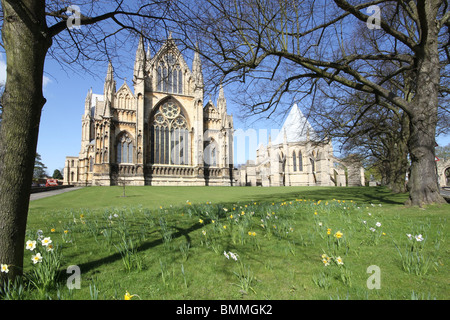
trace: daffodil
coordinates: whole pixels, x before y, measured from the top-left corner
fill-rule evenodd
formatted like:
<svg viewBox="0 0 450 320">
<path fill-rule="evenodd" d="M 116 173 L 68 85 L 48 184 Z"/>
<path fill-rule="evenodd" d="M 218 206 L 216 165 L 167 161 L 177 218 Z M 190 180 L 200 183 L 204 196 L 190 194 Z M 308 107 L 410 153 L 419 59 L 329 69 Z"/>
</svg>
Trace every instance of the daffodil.
<svg viewBox="0 0 450 320">
<path fill-rule="evenodd" d="M 330 235 L 331 233 L 331 229 L 329 228 L 327 228 L 327 235 Z"/>
<path fill-rule="evenodd" d="M 344 264 L 342 259 L 339 255 L 337 258 L 336 256 L 336 261 L 338 265 L 343 265 Z"/>
<path fill-rule="evenodd" d="M 33 263 L 33 264 L 40 263 L 42 261 L 42 257 L 40 253 L 36 253 L 38 254 L 32 256 L 31 259 Z"/>
<path fill-rule="evenodd" d="M 229 252 L 229 254 L 233 260 L 237 261 L 238 257 L 237 259 L 238 255 L 231 252 Z"/>
<path fill-rule="evenodd" d="M 338 239 L 340 239 L 343 235 L 343 233 L 339 231 L 337 231 L 334 236 Z"/>
<path fill-rule="evenodd" d="M 201 219 L 199 219 L 199 223 L 203 224 L 203 220 Z"/>
<path fill-rule="evenodd" d="M 28 240 L 26 243 L 26 249 L 31 250 L 29 251 L 33 251 L 36 247 L 36 241 L 32 240 Z"/>
<path fill-rule="evenodd" d="M 41 243 L 42 243 L 43 246 L 47 246 L 52 243 L 52 241 L 50 237 L 46 237 L 48 238 L 44 238 Z"/>
<path fill-rule="evenodd" d="M 8 265 L 4 264 L 1 264 L 0 267 L 1 268 L 1 272 L 7 273 L 9 272 Z"/>
<path fill-rule="evenodd" d="M 130 294 L 127 290 L 124 296 L 124 300 L 130 300 L 134 297 L 138 295 L 132 294 L 134 295 Z"/>
<path fill-rule="evenodd" d="M 222 227 L 225 229 L 227 229 L 227 226 L 225 225 Z"/>
</svg>

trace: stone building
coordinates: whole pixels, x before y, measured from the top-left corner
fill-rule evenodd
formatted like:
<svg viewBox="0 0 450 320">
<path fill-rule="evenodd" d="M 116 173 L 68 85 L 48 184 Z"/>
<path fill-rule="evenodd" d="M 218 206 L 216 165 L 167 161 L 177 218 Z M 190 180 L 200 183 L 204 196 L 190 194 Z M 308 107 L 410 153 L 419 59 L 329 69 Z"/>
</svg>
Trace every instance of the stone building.
<svg viewBox="0 0 450 320">
<path fill-rule="evenodd" d="M 187 64 L 173 39 L 169 38 L 152 58 L 149 51 L 145 51 L 143 38 L 139 40 L 134 66 L 132 89 L 125 81 L 117 90 L 113 72 L 113 65 L 109 63 L 105 81 L 103 94 L 95 94 L 89 89 L 85 102 L 85 109 L 81 122 L 82 130 L 80 155 L 66 157 L 64 172 L 64 183 L 75 185 L 116 185 L 120 184 L 139 185 L 233 185 L 233 117 L 227 113 L 227 104 L 222 87 L 215 105 L 211 100 L 204 104 L 204 81 L 199 53 L 195 53 L 191 69 Z"/>
<path fill-rule="evenodd" d="M 437 171 L 438 181 L 440 187 L 450 187 L 450 158 L 446 158 L 448 159 L 439 159 L 436 163 L 437 167 Z"/>
<path fill-rule="evenodd" d="M 324 141 L 319 138 L 309 122 L 295 103 L 291 109 L 277 137 L 272 141 L 270 136 L 268 146 L 262 145 L 257 149 L 257 160 L 249 161 L 238 170 L 239 185 L 256 186 L 361 186 L 365 185 L 364 176 L 364 170 L 359 162 L 344 163 L 334 156 L 331 140 Z"/>
</svg>

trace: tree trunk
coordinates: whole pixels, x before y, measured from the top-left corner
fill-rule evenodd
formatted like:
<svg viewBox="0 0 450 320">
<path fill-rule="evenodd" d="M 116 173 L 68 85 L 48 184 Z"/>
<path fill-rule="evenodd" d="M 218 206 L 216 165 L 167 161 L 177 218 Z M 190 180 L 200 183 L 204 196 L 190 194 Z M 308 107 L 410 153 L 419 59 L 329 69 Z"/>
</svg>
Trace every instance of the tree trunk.
<svg viewBox="0 0 450 320">
<path fill-rule="evenodd" d="M 390 181 L 388 187 L 391 189 L 393 193 L 404 193 L 407 191 L 405 182 L 406 178 L 406 174 L 408 167 L 408 162 L 407 158 L 408 154 L 406 141 L 399 140 L 394 147 L 395 149 L 390 166 Z"/>
<path fill-rule="evenodd" d="M 407 114 L 403 113 L 401 118 L 399 122 L 400 124 L 400 130 L 398 131 L 398 135 L 395 142 L 392 147 L 393 153 L 390 176 L 391 174 L 391 179 L 389 187 L 394 193 L 405 193 L 407 190 L 405 182 L 406 182 L 406 174 L 408 170 L 409 166 L 408 157 L 408 140 L 410 135 L 409 130 L 409 118 Z"/>
<path fill-rule="evenodd" d="M 9 265 L 9 274 L 1 273 L 0 282 L 4 281 L 7 275 L 11 279 L 22 274 L 25 236 L 29 203 L 29 198 L 36 152 L 41 110 L 45 102 L 42 92 L 42 83 L 45 57 L 52 40 L 45 33 L 46 27 L 44 11 L 44 1 L 25 0 L 18 3 L 2 1 L 2 5 L 4 16 L 3 22 L 2 35 L 7 61 L 7 79 L 2 99 L 3 109 L 2 127 L 0 131 L 0 263 Z"/>
<path fill-rule="evenodd" d="M 420 27 L 427 33 L 422 35 L 423 40 L 418 50 L 416 67 L 416 94 L 411 103 L 412 107 L 410 114 L 410 136 L 408 144 L 411 160 L 411 176 L 408 185 L 410 196 L 407 204 L 420 206 L 433 203 L 446 203 L 440 194 L 440 190 L 438 185 L 435 158 L 435 138 L 437 121 L 438 99 L 438 92 L 440 79 L 440 75 L 438 45 L 438 30 L 435 17 L 437 8 L 433 7 L 433 1 L 421 3 L 425 8 L 424 13 L 427 17 L 421 20 L 428 25 Z"/>
</svg>

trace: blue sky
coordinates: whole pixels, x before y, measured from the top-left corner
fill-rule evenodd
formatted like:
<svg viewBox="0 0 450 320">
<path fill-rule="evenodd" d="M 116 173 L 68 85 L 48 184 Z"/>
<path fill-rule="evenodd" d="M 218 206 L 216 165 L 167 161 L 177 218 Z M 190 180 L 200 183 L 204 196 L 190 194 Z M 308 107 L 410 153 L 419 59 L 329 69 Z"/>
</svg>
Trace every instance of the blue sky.
<svg viewBox="0 0 450 320">
<path fill-rule="evenodd" d="M 69 69 L 65 69 L 57 62 L 48 58 L 46 62 L 44 80 L 44 96 L 47 100 L 42 113 L 37 151 L 41 156 L 50 176 L 55 169 L 63 169 L 66 156 L 77 156 L 80 150 L 81 142 L 81 118 L 84 112 L 84 103 L 87 92 L 92 87 L 93 93 L 103 94 L 103 82 L 106 75 L 107 62 L 99 63 L 96 69 L 97 77 L 90 74 L 74 73 Z M 284 114 L 279 114 L 274 120 L 260 121 L 241 121 L 239 116 L 243 113 L 235 103 L 230 98 L 233 93 L 231 87 L 225 87 L 225 95 L 227 99 L 228 112 L 233 114 L 235 129 L 242 129 L 245 133 L 252 129 L 257 130 L 256 139 L 250 146 L 248 138 L 245 149 L 235 150 L 235 163 L 241 163 L 248 159 L 255 159 L 255 149 L 261 143 L 267 143 L 268 134 L 272 133 L 272 140 L 282 124 Z M 124 78 L 132 79 L 133 65 L 135 54 L 134 49 L 130 54 L 130 62 L 127 74 L 116 74 L 117 88 L 122 85 Z M 5 76 L 5 54 L 0 52 L 0 82 L 4 82 Z M 442 146 L 450 143 L 450 135 L 437 138 L 438 144 Z M 131 87 L 131 79 L 126 81 Z M 246 123 L 253 123 L 251 127 Z M 217 98 L 213 97 L 214 103 Z M 204 79 L 207 80 L 207 74 Z"/>
</svg>

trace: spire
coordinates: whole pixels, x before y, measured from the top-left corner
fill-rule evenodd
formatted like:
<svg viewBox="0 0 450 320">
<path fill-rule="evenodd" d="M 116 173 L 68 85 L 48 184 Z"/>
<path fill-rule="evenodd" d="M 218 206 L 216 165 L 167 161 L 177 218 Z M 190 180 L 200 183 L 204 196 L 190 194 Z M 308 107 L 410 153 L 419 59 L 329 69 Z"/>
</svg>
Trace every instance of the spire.
<svg viewBox="0 0 450 320">
<path fill-rule="evenodd" d="M 196 50 L 194 54 L 194 58 L 192 68 L 192 70 L 195 82 L 197 87 L 202 87 L 202 89 L 204 85 L 202 68 L 201 63 L 200 56 L 198 50 L 198 44 L 196 47 Z"/>
<path fill-rule="evenodd" d="M 111 61 L 109 61 L 107 73 L 104 86 L 104 112 L 103 116 L 108 117 L 112 116 L 111 115 L 111 107 L 114 95 L 116 91 L 116 82 L 114 79 L 114 74 L 113 67 Z"/>
<path fill-rule="evenodd" d="M 114 79 L 114 72 L 113 67 L 111 61 L 109 61 L 107 73 L 105 80 L 104 89 L 104 93 L 105 101 L 112 96 L 115 92 L 116 83 Z"/>
<path fill-rule="evenodd" d="M 227 111 L 226 100 L 223 87 L 221 83 L 220 85 L 219 94 L 217 102 L 217 106 L 219 111 L 219 113 L 225 113 L 226 115 Z"/>
<path fill-rule="evenodd" d="M 134 74 L 133 81 L 135 84 L 138 80 L 143 80 L 144 76 L 144 72 L 145 66 L 146 55 L 144 47 L 144 42 L 142 34 L 141 34 L 139 39 L 138 48 L 137 48 L 135 61 L 134 68 Z"/>
<path fill-rule="evenodd" d="M 92 86 L 88 91 L 85 101 L 85 114 L 86 116 L 91 114 L 92 96 Z"/>
<path fill-rule="evenodd" d="M 113 69 L 113 67 L 111 61 L 109 61 L 108 66 L 107 74 L 106 77 L 105 82 L 110 82 L 114 80 Z"/>
</svg>

